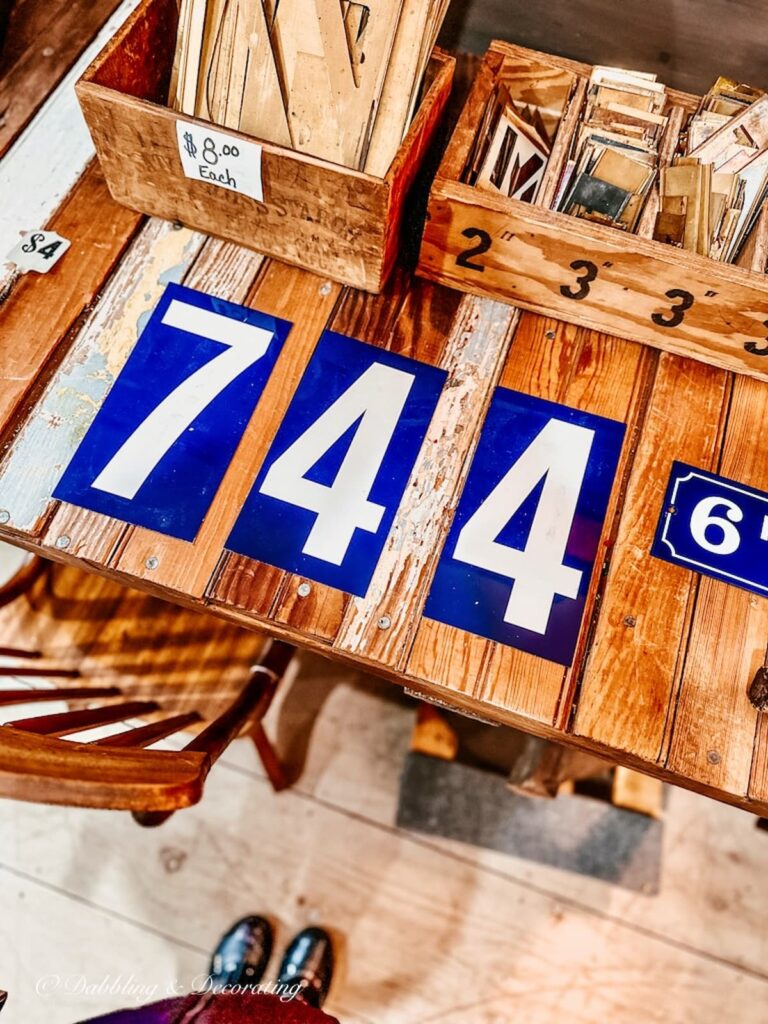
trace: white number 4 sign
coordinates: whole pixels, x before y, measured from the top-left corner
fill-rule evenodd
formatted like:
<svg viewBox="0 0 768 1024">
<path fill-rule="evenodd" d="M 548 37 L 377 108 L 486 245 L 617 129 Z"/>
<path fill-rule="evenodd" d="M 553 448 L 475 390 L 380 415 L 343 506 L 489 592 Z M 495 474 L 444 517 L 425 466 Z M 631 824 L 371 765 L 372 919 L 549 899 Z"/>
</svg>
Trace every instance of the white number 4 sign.
<svg viewBox="0 0 768 1024">
<path fill-rule="evenodd" d="M 425 616 L 566 665 L 570 664 L 578 637 L 586 594 L 624 434 L 625 425 L 501 388 L 495 393 L 425 608 Z"/>
</svg>

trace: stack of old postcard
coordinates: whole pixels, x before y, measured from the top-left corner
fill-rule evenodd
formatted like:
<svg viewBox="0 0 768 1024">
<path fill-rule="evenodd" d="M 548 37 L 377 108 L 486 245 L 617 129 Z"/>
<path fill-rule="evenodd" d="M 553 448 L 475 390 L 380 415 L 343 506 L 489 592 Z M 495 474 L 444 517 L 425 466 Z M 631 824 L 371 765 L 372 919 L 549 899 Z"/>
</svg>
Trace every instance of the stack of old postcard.
<svg viewBox="0 0 768 1024">
<path fill-rule="evenodd" d="M 548 124 L 538 106 L 514 101 L 505 83 L 500 83 L 488 103 L 468 162 L 465 180 L 481 189 L 499 192 L 506 196 L 526 202 L 534 202 L 542 184 L 554 141 L 551 133 L 556 130 L 558 121 Z"/>
<path fill-rule="evenodd" d="M 654 236 L 658 240 L 673 244 L 722 262 L 735 262 L 755 227 L 768 194 L 768 96 L 761 90 L 720 77 L 707 94 L 689 123 L 683 141 L 683 154 L 660 173 L 660 206 Z"/>
<path fill-rule="evenodd" d="M 657 82 L 655 75 L 608 67 L 595 67 L 591 76 L 582 121 L 575 135 L 572 150 L 563 172 L 554 207 L 565 213 L 631 232 L 635 230 L 645 202 L 657 177 L 660 142 L 668 120 L 665 114 L 667 99 L 665 86 Z"/>
</svg>

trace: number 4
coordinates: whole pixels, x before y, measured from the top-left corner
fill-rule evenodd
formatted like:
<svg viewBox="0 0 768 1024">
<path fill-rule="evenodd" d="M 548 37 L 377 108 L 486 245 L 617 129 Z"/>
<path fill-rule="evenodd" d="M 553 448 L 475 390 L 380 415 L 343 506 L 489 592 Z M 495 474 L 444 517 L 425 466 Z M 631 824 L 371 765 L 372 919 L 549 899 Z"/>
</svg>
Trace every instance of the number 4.
<svg viewBox="0 0 768 1024">
<path fill-rule="evenodd" d="M 454 554 L 455 559 L 514 580 L 504 617 L 504 622 L 541 634 L 545 634 L 556 594 L 573 600 L 577 597 L 583 574 L 581 570 L 566 566 L 563 562 L 594 438 L 594 430 L 552 418 L 529 445 L 460 531 Z M 543 478 L 544 482 L 525 548 L 519 551 L 497 541 L 499 535 Z"/>
<path fill-rule="evenodd" d="M 315 513 L 316 518 L 302 552 L 335 565 L 342 565 L 356 528 L 375 533 L 379 527 L 386 508 L 369 500 L 369 493 L 375 482 L 415 379 L 413 375 L 375 362 L 302 434 L 271 465 L 260 488 L 261 493 Z M 359 424 L 332 485 L 326 485 L 305 478 L 306 474 L 355 423 Z"/>
</svg>

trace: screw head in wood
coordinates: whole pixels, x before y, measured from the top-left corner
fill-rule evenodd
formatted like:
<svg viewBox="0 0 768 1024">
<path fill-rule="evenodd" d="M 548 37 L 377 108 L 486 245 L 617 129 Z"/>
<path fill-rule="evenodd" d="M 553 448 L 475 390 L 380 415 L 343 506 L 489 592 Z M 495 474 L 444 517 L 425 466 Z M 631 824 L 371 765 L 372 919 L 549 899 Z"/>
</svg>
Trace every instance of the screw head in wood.
<svg viewBox="0 0 768 1024">
<path fill-rule="evenodd" d="M 9 522 L 11 517 L 9 511 L 5 510 L 0 510 L 0 524 L 5 524 Z"/>
<path fill-rule="evenodd" d="M 151 556 L 146 559 L 145 564 L 146 569 L 151 570 L 155 570 L 159 565 L 159 558 L 156 556 Z"/>
<path fill-rule="evenodd" d="M 331 292 L 331 287 L 332 287 L 330 282 L 324 282 L 319 288 L 319 294 L 322 296 L 328 296 Z"/>
<path fill-rule="evenodd" d="M 545 334 L 546 339 L 551 341 L 555 340 L 556 336 L 556 332 L 552 330 L 548 330 Z"/>
<path fill-rule="evenodd" d="M 311 592 L 311 586 L 308 582 L 304 582 L 299 585 L 297 589 L 297 593 L 300 598 L 305 598 L 309 596 Z"/>
<path fill-rule="evenodd" d="M 630 628 L 634 628 L 637 623 L 637 619 L 633 616 L 626 616 L 624 620 L 625 625 Z"/>
<path fill-rule="evenodd" d="M 71 537 L 63 535 L 56 539 L 55 545 L 57 549 L 65 550 L 70 546 L 71 542 Z"/>
<path fill-rule="evenodd" d="M 391 623 L 391 619 L 388 615 L 384 615 L 379 618 L 378 623 L 378 628 L 382 630 L 390 629 Z"/>
<path fill-rule="evenodd" d="M 720 763 L 721 759 L 720 755 L 717 751 L 711 750 L 707 753 L 707 760 L 709 764 L 716 765 Z"/>
</svg>

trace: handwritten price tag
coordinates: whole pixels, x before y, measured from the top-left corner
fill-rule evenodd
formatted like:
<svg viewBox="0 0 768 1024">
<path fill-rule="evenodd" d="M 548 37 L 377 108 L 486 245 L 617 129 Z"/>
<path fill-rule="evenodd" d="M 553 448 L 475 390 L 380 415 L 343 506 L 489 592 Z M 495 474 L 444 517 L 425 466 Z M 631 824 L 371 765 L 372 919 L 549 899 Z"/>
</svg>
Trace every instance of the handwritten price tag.
<svg viewBox="0 0 768 1024">
<path fill-rule="evenodd" d="M 27 233 L 23 237 L 6 258 L 7 262 L 15 264 L 19 271 L 24 272 L 33 271 L 39 273 L 45 273 L 52 269 L 70 246 L 70 242 L 54 232 L 41 230 Z"/>
<path fill-rule="evenodd" d="M 262 170 L 262 147 L 257 143 L 249 142 L 209 128 L 203 128 L 180 119 L 176 124 L 179 153 L 184 173 L 188 178 L 205 182 L 245 195 L 263 203 Z"/>
</svg>

